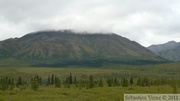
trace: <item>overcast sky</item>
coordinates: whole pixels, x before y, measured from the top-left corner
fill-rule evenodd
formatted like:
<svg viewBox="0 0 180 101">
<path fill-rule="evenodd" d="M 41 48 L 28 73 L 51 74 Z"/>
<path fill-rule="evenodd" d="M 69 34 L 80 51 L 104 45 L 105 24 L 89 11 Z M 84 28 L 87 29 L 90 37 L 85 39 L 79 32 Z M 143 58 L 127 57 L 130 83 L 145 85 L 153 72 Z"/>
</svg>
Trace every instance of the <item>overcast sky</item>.
<svg viewBox="0 0 180 101">
<path fill-rule="evenodd" d="M 54 29 L 58 30 L 63 29 L 71 29 L 79 31 L 96 32 L 113 32 L 137 42 L 144 46 L 148 46 L 152 44 L 158 44 L 166 42 L 171 40 L 180 41 L 180 0 L 0 0 L 0 40 L 4 40 L 8 38 L 20 37 L 30 32 L 41 30 Z"/>
</svg>

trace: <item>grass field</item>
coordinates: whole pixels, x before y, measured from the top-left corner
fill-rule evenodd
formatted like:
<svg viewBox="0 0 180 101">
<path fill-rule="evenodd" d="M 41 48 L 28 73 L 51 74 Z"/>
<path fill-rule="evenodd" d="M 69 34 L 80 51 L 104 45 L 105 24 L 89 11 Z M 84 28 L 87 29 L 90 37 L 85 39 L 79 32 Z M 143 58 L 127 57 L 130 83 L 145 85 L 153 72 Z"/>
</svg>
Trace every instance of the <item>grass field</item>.
<svg viewBox="0 0 180 101">
<path fill-rule="evenodd" d="M 123 101 L 123 94 L 146 94 L 144 93 L 153 94 L 171 94 L 175 91 L 174 90 L 171 86 L 167 85 L 159 86 L 148 86 L 144 87 L 134 86 L 125 87 L 119 86 L 115 86 L 109 87 L 106 85 L 103 87 L 95 87 L 91 89 L 87 88 L 82 88 L 74 87 L 74 85 L 73 85 L 69 88 L 64 87 L 56 88 L 52 85 L 48 86 L 47 85 L 43 85 L 39 87 L 38 91 L 33 91 L 29 85 L 28 85 L 23 89 L 17 88 L 11 91 L 10 90 L 2 91 L 0 89 L 0 101 Z M 11 78 L 19 78 L 17 77 L 22 75 L 23 79 L 30 80 L 30 79 L 33 75 L 37 74 L 43 78 L 47 78 L 48 76 L 53 74 L 57 75 L 61 78 L 67 77 L 71 72 L 73 76 L 74 75 L 77 76 L 77 79 L 88 79 L 89 75 L 93 75 L 95 80 L 96 79 L 103 78 L 103 79 L 112 78 L 116 78 L 120 79 L 123 77 L 128 77 L 126 78 L 134 77 L 132 78 L 137 79 L 140 77 L 148 77 L 152 79 L 163 78 L 172 79 L 172 77 L 178 80 L 180 79 L 180 63 L 171 63 L 167 64 L 150 65 L 136 66 L 119 65 L 115 66 L 107 66 L 99 68 L 87 67 L 89 68 L 81 67 L 77 67 L 55 68 L 45 68 L 19 67 L 14 68 L 16 67 L 9 68 L 11 67 L 6 67 L 0 68 L 0 77 L 7 76 Z M 177 93 L 180 93 L 180 89 L 178 86 L 177 89 Z"/>
<path fill-rule="evenodd" d="M 170 78 L 174 77 L 179 78 L 180 76 L 180 63 L 170 63 L 168 64 L 149 65 L 122 65 L 106 66 L 97 68 L 91 67 L 68 67 L 62 68 L 64 67 L 58 68 L 47 68 L 43 67 L 39 68 L 31 67 L 1 67 L 0 70 L 0 77 L 5 75 L 10 77 L 17 78 L 18 76 L 22 76 L 25 78 L 30 78 L 34 75 L 37 74 L 44 78 L 45 78 L 49 75 L 54 74 L 59 76 L 62 77 L 69 75 L 69 73 L 73 73 L 72 74 L 77 76 L 78 77 L 84 76 L 85 77 L 89 77 L 89 75 L 93 75 L 98 78 L 100 77 L 105 78 L 114 77 L 112 78 L 131 77 L 147 76 L 151 78 Z"/>
<path fill-rule="evenodd" d="M 123 101 L 123 94 L 160 94 L 172 94 L 173 90 L 170 86 L 160 86 L 142 87 L 137 87 L 137 86 L 132 89 L 131 89 L 128 87 L 109 87 L 97 88 L 89 89 L 83 88 L 81 89 L 72 87 L 70 88 L 62 88 L 64 87 L 58 88 L 54 88 L 54 86 L 47 86 L 49 87 L 43 86 L 45 87 L 41 87 L 38 91 L 34 91 L 30 89 L 21 90 L 17 93 L 15 93 L 12 91 L 0 91 L 0 101 Z M 179 91 L 180 91 L 179 87 L 178 90 Z"/>
</svg>

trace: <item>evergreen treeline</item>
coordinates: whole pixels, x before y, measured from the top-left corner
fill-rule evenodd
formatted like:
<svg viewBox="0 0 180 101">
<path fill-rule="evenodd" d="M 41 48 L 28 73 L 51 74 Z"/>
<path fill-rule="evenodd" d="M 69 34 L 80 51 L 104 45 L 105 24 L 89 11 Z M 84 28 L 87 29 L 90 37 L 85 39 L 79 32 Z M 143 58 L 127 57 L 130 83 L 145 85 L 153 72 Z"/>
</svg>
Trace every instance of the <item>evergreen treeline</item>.
<svg viewBox="0 0 180 101">
<path fill-rule="evenodd" d="M 58 76 L 53 74 L 48 76 L 48 77 L 43 79 L 38 75 L 33 76 L 29 81 L 24 79 L 20 75 L 17 79 L 11 78 L 7 77 L 9 76 L 1 77 L 0 78 L 0 90 L 2 90 L 4 91 L 9 89 L 12 90 L 15 88 L 25 89 L 26 88 L 29 86 L 30 86 L 32 90 L 37 91 L 41 85 L 45 85 L 47 86 L 54 85 L 55 88 L 65 87 L 67 88 L 74 87 L 78 87 L 79 89 L 83 88 L 92 89 L 90 88 L 109 86 L 107 87 L 118 86 L 127 87 L 138 86 L 142 86 L 140 87 L 147 86 L 153 86 L 170 85 L 174 90 L 174 94 L 176 91 L 177 87 L 180 87 L 180 80 L 175 79 L 173 78 L 169 80 L 167 79 L 157 79 L 153 80 L 148 78 L 149 77 L 142 77 L 134 79 L 133 77 L 129 78 L 124 77 L 119 79 L 120 78 L 112 78 L 104 79 L 102 78 L 96 79 L 95 80 L 93 75 L 89 75 L 89 79 L 83 80 L 85 79 L 77 79 L 77 77 L 72 75 L 70 72 L 69 76 L 65 77 L 66 78 L 61 78 Z"/>
</svg>

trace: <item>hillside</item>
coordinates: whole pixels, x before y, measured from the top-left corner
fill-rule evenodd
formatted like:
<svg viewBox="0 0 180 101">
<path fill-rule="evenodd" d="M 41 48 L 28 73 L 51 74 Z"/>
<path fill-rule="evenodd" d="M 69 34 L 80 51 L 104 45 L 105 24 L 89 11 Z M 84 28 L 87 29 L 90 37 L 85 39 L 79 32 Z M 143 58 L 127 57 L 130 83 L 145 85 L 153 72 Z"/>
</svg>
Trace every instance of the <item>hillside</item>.
<svg viewBox="0 0 180 101">
<path fill-rule="evenodd" d="M 177 42 L 173 41 L 169 41 L 169 42 L 162 44 L 156 45 L 152 45 L 147 48 L 154 52 L 159 52 L 167 50 L 172 49 L 178 46 L 179 44 Z"/>
<path fill-rule="evenodd" d="M 173 61 L 180 61 L 180 43 L 174 41 L 170 41 L 164 44 L 156 45 L 152 45 L 147 48 L 159 55 L 166 59 Z"/>
<path fill-rule="evenodd" d="M 63 66 L 75 65 L 90 66 L 100 66 L 104 64 L 142 64 L 162 62 L 166 61 L 152 52 L 135 42 L 120 36 L 112 33 L 108 34 L 96 33 L 75 33 L 71 31 L 65 30 L 59 31 L 44 31 L 32 33 L 26 35 L 20 38 L 10 39 L 0 42 L 0 66 L 58 66 L 56 67 Z"/>
</svg>

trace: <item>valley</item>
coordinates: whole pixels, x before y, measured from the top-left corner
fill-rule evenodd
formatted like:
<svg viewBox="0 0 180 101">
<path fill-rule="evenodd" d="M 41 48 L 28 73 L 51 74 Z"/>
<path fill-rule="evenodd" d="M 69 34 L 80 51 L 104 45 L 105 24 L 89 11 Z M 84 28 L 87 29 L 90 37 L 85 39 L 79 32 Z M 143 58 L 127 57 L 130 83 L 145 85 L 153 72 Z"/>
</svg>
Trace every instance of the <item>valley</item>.
<svg viewBox="0 0 180 101">
<path fill-rule="evenodd" d="M 123 101 L 123 94 L 129 93 L 142 94 L 166 94 L 164 93 L 173 94 L 180 93 L 180 62 L 174 62 L 162 57 L 158 54 L 153 52 L 137 43 L 126 38 L 113 33 L 76 33 L 69 30 L 61 30 L 59 31 L 43 31 L 30 33 L 20 38 L 14 38 L 0 41 L 0 101 L 110 101 Z"/>
<path fill-rule="evenodd" d="M 12 91 L 11 86 L 6 90 L 0 90 L 0 101 L 6 101 L 10 100 L 13 101 L 25 101 L 23 100 L 30 101 L 30 100 L 37 101 L 65 101 L 63 100 L 70 101 L 94 101 L 92 100 L 101 101 L 109 101 L 107 100 L 116 101 L 123 101 L 123 94 L 129 93 L 144 94 L 148 93 L 149 94 L 165 94 L 180 93 L 180 81 L 179 79 L 180 75 L 180 71 L 179 67 L 180 63 L 165 63 L 167 64 L 145 65 L 108 65 L 100 68 L 88 67 L 79 67 L 51 68 L 43 67 L 39 68 L 35 67 L 4 67 L 0 68 L 0 76 L 1 80 L 4 76 L 8 76 L 8 78 L 13 78 L 16 85 L 20 76 L 24 82 L 22 86 L 15 87 Z M 31 82 L 32 78 L 36 75 L 42 78 L 43 83 L 39 85 L 37 90 L 33 90 Z M 60 86 L 56 88 L 56 84 L 47 84 L 48 77 L 52 77 L 53 75 L 61 80 Z M 69 85 L 64 82 L 69 75 L 72 75 L 73 81 L 76 75 L 77 84 L 69 84 Z M 142 78 L 149 78 L 149 84 L 143 86 L 138 84 L 138 78 L 144 79 Z M 89 81 L 89 77 L 91 74 L 93 77 L 93 82 L 95 85 L 91 88 L 87 85 Z M 107 81 L 109 79 L 113 79 L 113 80 L 117 79 L 117 84 L 114 83 L 110 86 Z M 123 85 L 123 79 L 126 78 L 129 82 L 127 86 Z M 100 86 L 98 82 L 101 77 L 103 86 Z M 130 85 L 130 78 L 134 78 L 133 79 L 134 84 Z M 160 81 L 165 79 L 164 83 Z M 177 87 L 178 88 L 174 88 L 174 86 Z M 81 83 L 77 83 L 80 82 L 81 80 Z"/>
<path fill-rule="evenodd" d="M 180 101 L 180 32 L 179 28 L 180 22 L 180 0 L 0 0 L 0 101 L 162 101 Z"/>
</svg>

